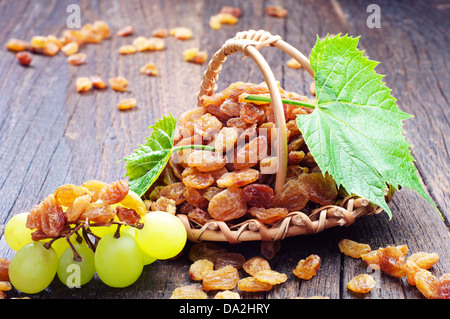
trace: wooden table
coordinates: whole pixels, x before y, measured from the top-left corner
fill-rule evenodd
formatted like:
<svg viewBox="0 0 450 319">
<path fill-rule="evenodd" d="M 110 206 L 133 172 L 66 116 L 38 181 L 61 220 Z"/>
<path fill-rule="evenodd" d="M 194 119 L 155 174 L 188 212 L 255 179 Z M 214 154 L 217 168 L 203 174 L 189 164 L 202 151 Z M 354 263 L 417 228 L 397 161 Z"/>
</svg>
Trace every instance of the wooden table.
<svg viewBox="0 0 450 319">
<path fill-rule="evenodd" d="M 149 37 L 154 29 L 186 26 L 194 31 L 194 39 L 180 42 L 172 37 L 166 38 L 166 50 L 159 52 L 143 52 L 127 56 L 118 55 L 119 46 L 130 43 L 134 37 L 113 37 L 98 44 L 91 44 L 81 48 L 88 56 L 87 63 L 78 67 L 69 65 L 61 52 L 53 57 L 34 55 L 31 67 L 21 67 L 3 45 L 11 37 L 29 40 L 35 35 L 60 35 L 66 26 L 68 4 L 78 1 L 0 1 L 0 3 L 0 167 L 0 224 L 5 224 L 13 215 L 29 210 L 60 185 L 67 183 L 79 184 L 92 178 L 110 182 L 124 177 L 124 163 L 119 160 L 130 153 L 151 132 L 146 128 L 168 111 L 177 116 L 196 105 L 196 95 L 206 64 L 200 65 L 184 62 L 182 56 L 183 49 L 198 47 L 212 55 L 225 41 L 241 30 L 264 29 L 278 35 L 308 55 L 318 36 L 340 33 L 361 36 L 360 46 L 370 58 L 382 62 L 377 68 L 379 73 L 386 74 L 385 81 L 391 87 L 401 109 L 415 116 L 405 123 L 406 138 L 413 144 L 412 152 L 423 183 L 444 216 L 444 221 L 426 200 L 407 190 L 398 191 L 390 205 L 394 217 L 389 221 L 386 214 L 360 217 L 351 227 L 336 227 L 314 235 L 292 237 L 282 241 L 280 252 L 270 262 L 273 269 L 288 274 L 288 281 L 265 293 L 241 293 L 241 298 L 287 299 L 297 297 L 324 296 L 334 299 L 370 298 L 415 299 L 423 298 L 416 288 L 409 285 L 405 278 L 398 279 L 382 273 L 377 275 L 378 286 L 365 296 L 356 295 L 347 290 L 346 284 L 355 275 L 367 272 L 365 264 L 340 253 L 338 243 L 343 237 L 369 244 L 374 249 L 391 245 L 407 244 L 411 253 L 421 251 L 439 253 L 440 261 L 430 270 L 437 276 L 450 272 L 449 214 L 450 210 L 449 111 L 449 54 L 450 4 L 446 1 L 378 1 L 381 11 L 381 28 L 369 28 L 366 23 L 370 1 L 311 1 L 288 0 L 280 1 L 80 1 L 82 25 L 100 19 L 109 24 L 113 32 L 128 24 L 135 26 L 135 34 Z M 55 279 L 48 289 L 30 298 L 169 298 L 176 287 L 192 283 L 187 275 L 190 263 L 186 251 L 179 259 L 168 261 L 158 261 L 144 268 L 144 272 L 136 283 L 124 289 L 109 288 L 96 278 L 80 289 L 68 289 Z M 262 52 L 280 83 L 285 89 L 309 95 L 310 76 L 302 70 L 291 69 L 286 66 L 287 56 L 272 48 L 263 48 Z M 219 79 L 219 90 L 236 81 L 261 82 L 262 77 L 253 61 L 235 55 L 228 60 Z M 79 94 L 75 89 L 75 78 L 95 74 L 108 78 L 122 74 L 130 81 L 129 92 L 121 94 L 110 89 Z M 224 25 L 221 30 L 213 31 L 208 25 L 209 17 L 218 12 L 223 5 L 234 5 L 242 8 L 243 14 L 236 25 Z M 317 276 L 308 281 L 298 279 L 291 273 L 298 261 L 312 254 L 318 254 L 323 260 Z M 237 245 L 219 244 L 230 251 L 243 253 L 246 258 L 261 256 L 259 242 L 248 242 Z M 263 12 L 267 4 L 279 4 L 289 9 L 286 19 L 268 17 Z M 121 113 L 116 107 L 118 100 L 127 97 L 138 98 L 138 108 Z M 148 62 L 154 62 L 159 69 L 158 77 L 148 77 L 139 73 L 139 67 Z M 0 257 L 12 258 L 14 254 L 2 237 L 0 244 Z M 14 290 L 7 297 L 26 296 Z"/>
</svg>

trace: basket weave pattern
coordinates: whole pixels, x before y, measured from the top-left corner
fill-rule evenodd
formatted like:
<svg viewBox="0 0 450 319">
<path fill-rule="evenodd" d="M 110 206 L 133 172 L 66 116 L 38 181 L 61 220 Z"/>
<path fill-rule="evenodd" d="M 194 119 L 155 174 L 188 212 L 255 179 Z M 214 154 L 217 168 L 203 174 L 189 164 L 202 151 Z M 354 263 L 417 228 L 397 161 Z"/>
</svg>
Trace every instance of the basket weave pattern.
<svg viewBox="0 0 450 319">
<path fill-rule="evenodd" d="M 211 220 L 200 227 L 188 219 L 187 215 L 181 214 L 177 215 L 186 227 L 189 241 L 224 241 L 234 244 L 244 241 L 276 241 L 292 236 L 318 233 L 330 227 L 351 225 L 358 216 L 380 213 L 382 209 L 370 203 L 367 199 L 354 196 L 348 196 L 341 199 L 334 205 L 323 206 L 315 209 L 309 216 L 302 212 L 291 212 L 286 217 L 270 227 L 256 219 L 250 219 L 237 225 L 230 226 L 223 221 Z M 258 66 L 269 89 L 272 106 L 275 118 L 275 124 L 278 129 L 280 141 L 285 141 L 285 143 L 278 143 L 277 150 L 279 165 L 275 183 L 275 193 L 283 186 L 286 180 L 287 162 L 287 148 L 286 125 L 281 97 L 275 78 L 267 62 L 258 50 L 266 46 L 277 47 L 288 54 L 300 63 L 305 70 L 314 78 L 314 74 L 308 60 L 300 51 L 284 41 L 277 35 L 273 35 L 263 30 L 240 32 L 233 38 L 226 41 L 222 47 L 214 54 L 205 71 L 198 95 L 199 101 L 202 96 L 214 94 L 217 88 L 216 83 L 223 64 L 229 55 L 239 52 L 243 54 L 243 58 L 251 57 Z M 393 194 L 386 191 L 387 201 L 391 200 Z"/>
</svg>

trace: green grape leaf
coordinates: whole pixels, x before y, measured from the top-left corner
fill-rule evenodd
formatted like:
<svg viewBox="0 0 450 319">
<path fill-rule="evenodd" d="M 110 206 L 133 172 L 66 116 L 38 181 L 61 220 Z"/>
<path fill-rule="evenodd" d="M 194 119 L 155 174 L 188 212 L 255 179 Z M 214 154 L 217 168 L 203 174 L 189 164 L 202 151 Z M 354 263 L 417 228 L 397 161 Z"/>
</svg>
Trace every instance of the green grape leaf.
<svg viewBox="0 0 450 319">
<path fill-rule="evenodd" d="M 168 116 L 164 116 L 149 128 L 153 130 L 151 136 L 146 138 L 145 143 L 141 145 L 131 154 L 123 159 L 126 163 L 126 175 L 129 179 L 129 188 L 140 196 L 142 196 L 160 175 L 170 158 L 172 151 L 177 120 L 170 113 Z"/>
<path fill-rule="evenodd" d="M 414 190 L 429 201 L 437 209 L 435 205 L 423 188 L 419 180 L 412 156 L 409 149 L 410 145 L 403 135 L 403 120 L 413 117 L 400 110 L 396 104 L 396 99 L 391 95 L 391 91 L 382 81 L 383 76 L 378 74 L 374 70 L 378 63 L 370 60 L 357 48 L 359 39 L 340 35 L 318 39 L 310 55 L 310 62 L 314 71 L 317 105 L 311 114 L 297 116 L 297 124 L 304 137 L 305 141 L 321 171 L 331 174 L 338 186 L 342 185 L 348 193 L 367 198 L 371 202 L 383 208 L 391 219 L 392 214 L 386 202 L 385 189 L 390 185 L 397 189 L 401 186 Z"/>
</svg>

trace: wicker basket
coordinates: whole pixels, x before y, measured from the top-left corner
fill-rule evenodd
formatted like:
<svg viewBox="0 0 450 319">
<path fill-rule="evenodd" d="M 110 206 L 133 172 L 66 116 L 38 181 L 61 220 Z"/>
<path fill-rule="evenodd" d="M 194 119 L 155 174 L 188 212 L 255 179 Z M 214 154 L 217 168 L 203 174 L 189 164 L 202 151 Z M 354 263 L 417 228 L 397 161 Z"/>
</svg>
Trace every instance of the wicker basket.
<svg viewBox="0 0 450 319">
<path fill-rule="evenodd" d="M 186 227 L 188 239 L 195 242 L 204 241 L 211 241 L 228 242 L 233 244 L 245 241 L 275 241 L 292 236 L 317 233 L 331 227 L 351 225 L 358 216 L 380 213 L 382 209 L 370 203 L 367 199 L 354 196 L 350 196 L 336 200 L 337 204 L 320 207 L 308 215 L 302 212 L 291 212 L 286 217 L 270 227 L 255 219 L 249 219 L 237 225 L 230 226 L 222 221 L 211 220 L 201 227 L 190 221 L 186 215 L 182 214 L 177 215 Z M 275 193 L 283 186 L 286 180 L 287 162 L 287 148 L 286 125 L 282 101 L 275 78 L 267 62 L 258 50 L 263 47 L 268 46 L 276 47 L 282 50 L 298 61 L 309 74 L 314 78 L 314 73 L 308 60 L 301 52 L 277 36 L 263 30 L 239 32 L 234 38 L 227 40 L 221 48 L 212 57 L 204 74 L 198 98 L 216 93 L 216 83 L 223 64 L 229 55 L 240 52 L 246 57 L 251 57 L 258 66 L 268 86 L 278 132 L 284 136 L 278 137 L 286 143 L 278 143 L 277 155 L 279 160 L 279 164 L 275 184 Z M 386 199 L 390 201 L 394 193 L 386 188 Z"/>
</svg>

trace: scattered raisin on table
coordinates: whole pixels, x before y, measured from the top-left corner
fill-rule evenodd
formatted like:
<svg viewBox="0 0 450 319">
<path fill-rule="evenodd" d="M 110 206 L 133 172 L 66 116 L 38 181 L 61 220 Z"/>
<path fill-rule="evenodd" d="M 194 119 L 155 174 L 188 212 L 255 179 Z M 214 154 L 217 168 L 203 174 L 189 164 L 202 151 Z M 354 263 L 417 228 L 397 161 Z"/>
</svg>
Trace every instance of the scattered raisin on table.
<svg viewBox="0 0 450 319">
<path fill-rule="evenodd" d="M 16 53 L 16 58 L 21 65 L 26 66 L 30 65 L 32 61 L 32 56 L 29 52 L 23 51 L 21 51 Z"/>
<path fill-rule="evenodd" d="M 294 275 L 301 279 L 308 280 L 315 276 L 320 268 L 321 260 L 319 256 L 313 254 L 309 256 L 305 259 L 300 260 L 298 264 L 294 270 L 293 271 Z"/>
<path fill-rule="evenodd" d="M 353 292 L 365 294 L 372 290 L 375 286 L 375 281 L 373 277 L 371 275 L 367 274 L 362 274 L 354 277 L 347 283 L 347 288 Z"/>
<path fill-rule="evenodd" d="M 239 279 L 239 274 L 237 269 L 231 265 L 227 265 L 219 269 L 210 271 L 207 275 L 203 278 L 202 289 L 207 291 L 212 290 L 227 290 L 234 289 L 238 283 Z"/>
</svg>

